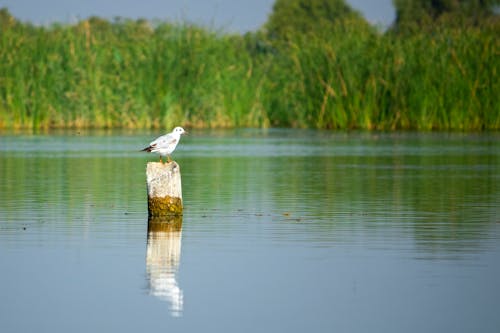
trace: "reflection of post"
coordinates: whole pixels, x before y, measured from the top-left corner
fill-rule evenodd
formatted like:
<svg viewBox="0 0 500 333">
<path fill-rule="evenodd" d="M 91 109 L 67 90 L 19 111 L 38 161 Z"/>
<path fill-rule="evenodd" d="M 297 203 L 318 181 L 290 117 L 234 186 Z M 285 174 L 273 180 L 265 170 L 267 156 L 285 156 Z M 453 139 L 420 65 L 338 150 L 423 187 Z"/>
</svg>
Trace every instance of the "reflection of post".
<svg viewBox="0 0 500 333">
<path fill-rule="evenodd" d="M 182 216 L 173 216 L 166 218 L 150 218 L 148 222 L 147 254 L 146 261 L 146 267 L 149 281 L 150 293 L 160 299 L 170 303 L 171 313 L 174 316 L 181 316 L 183 308 L 183 293 L 177 284 L 176 276 L 180 262 L 181 246 Z"/>
</svg>

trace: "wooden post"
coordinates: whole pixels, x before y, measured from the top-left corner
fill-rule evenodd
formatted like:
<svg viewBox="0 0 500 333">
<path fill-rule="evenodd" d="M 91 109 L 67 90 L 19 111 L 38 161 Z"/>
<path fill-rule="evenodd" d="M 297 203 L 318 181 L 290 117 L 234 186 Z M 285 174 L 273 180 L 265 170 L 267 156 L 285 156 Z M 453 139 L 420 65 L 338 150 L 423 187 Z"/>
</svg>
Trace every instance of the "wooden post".
<svg viewBox="0 0 500 333">
<path fill-rule="evenodd" d="M 147 163 L 146 173 L 147 177 L 148 207 L 148 215 L 151 217 L 156 217 L 176 215 L 182 215 L 183 208 L 182 203 L 181 175 L 179 165 L 174 161 L 169 163 L 153 162 Z"/>
</svg>

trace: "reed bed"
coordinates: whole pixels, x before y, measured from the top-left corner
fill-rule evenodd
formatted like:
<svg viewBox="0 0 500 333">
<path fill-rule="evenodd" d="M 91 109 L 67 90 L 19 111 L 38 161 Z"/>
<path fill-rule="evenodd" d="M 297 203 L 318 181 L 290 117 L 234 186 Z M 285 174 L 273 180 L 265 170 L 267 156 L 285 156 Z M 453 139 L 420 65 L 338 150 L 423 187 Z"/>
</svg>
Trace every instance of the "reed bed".
<svg viewBox="0 0 500 333">
<path fill-rule="evenodd" d="M 180 123 L 187 127 L 211 128 L 238 127 L 292 127 L 329 129 L 500 130 L 498 22 L 480 27 L 444 28 L 402 36 L 344 22 L 328 33 L 291 36 L 285 40 L 270 40 L 262 33 L 251 33 L 240 36 L 184 24 L 157 23 L 154 27 L 147 21 L 120 20 L 111 22 L 94 17 L 71 25 L 54 25 L 50 27 L 37 27 L 4 18 L 0 21 L 0 128 L 169 128 Z"/>
</svg>

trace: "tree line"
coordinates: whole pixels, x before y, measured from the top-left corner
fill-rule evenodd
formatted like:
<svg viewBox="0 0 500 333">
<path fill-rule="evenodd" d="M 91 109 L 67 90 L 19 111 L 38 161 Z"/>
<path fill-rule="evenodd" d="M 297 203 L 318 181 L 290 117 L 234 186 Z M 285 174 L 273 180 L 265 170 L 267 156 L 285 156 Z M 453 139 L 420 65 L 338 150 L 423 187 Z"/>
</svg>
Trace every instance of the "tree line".
<svg viewBox="0 0 500 333">
<path fill-rule="evenodd" d="M 5 8 L 0 11 L 0 128 L 63 128 L 98 127 L 159 128 L 181 123 L 193 127 L 302 127 L 332 129 L 484 130 L 500 128 L 498 61 L 499 43 L 498 0 L 395 0 L 396 20 L 386 29 L 368 23 L 362 15 L 343 0 L 277 0 L 267 21 L 259 30 L 240 35 L 185 23 L 153 22 L 118 18 L 111 21 L 96 16 L 71 24 L 54 23 L 50 26 L 38 26 L 17 20 Z"/>
</svg>

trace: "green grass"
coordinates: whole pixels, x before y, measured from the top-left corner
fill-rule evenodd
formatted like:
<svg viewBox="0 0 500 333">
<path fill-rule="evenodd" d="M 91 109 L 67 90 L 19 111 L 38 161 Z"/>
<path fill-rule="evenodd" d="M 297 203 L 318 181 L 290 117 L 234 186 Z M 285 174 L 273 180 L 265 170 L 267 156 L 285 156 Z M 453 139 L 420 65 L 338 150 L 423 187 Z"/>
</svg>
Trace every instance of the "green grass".
<svg viewBox="0 0 500 333">
<path fill-rule="evenodd" d="M 170 128 L 178 124 L 188 127 L 288 127 L 341 129 L 500 130 L 498 22 L 480 27 L 444 28 L 401 36 L 345 22 L 323 35 L 298 35 L 282 40 L 269 40 L 261 33 L 234 35 L 193 26 L 162 23 L 154 27 L 145 21 L 107 21 L 95 18 L 72 25 L 57 25 L 50 27 L 36 27 L 3 17 L 0 23 L 0 128 Z"/>
</svg>

